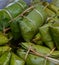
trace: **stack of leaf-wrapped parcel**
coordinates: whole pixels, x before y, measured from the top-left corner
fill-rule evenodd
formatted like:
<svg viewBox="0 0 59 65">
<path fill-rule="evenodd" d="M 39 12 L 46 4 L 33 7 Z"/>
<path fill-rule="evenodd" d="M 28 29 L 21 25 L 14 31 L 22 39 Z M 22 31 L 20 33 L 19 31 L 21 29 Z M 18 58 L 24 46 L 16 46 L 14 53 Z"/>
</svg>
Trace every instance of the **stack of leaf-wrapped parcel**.
<svg viewBox="0 0 59 65">
<path fill-rule="evenodd" d="M 6 7 L 4 9 L 0 10 L 0 65 L 59 65 L 59 7 L 58 7 L 52 3 L 45 2 L 41 2 L 37 0 L 33 0 L 30 6 L 29 6 L 22 0 L 18 0 L 15 2 L 11 3 Z"/>
</svg>

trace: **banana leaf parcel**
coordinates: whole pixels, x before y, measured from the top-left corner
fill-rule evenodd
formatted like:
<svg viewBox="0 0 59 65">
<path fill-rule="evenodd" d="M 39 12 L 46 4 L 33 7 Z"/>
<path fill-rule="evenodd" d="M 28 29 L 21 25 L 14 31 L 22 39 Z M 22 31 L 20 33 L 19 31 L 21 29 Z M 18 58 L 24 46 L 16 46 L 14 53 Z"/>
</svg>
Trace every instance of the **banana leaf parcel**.
<svg viewBox="0 0 59 65">
<path fill-rule="evenodd" d="M 59 27 L 50 27 L 51 34 L 54 41 L 56 45 L 58 50 L 59 50 Z"/>
<path fill-rule="evenodd" d="M 10 65 L 24 65 L 25 63 L 23 60 L 13 53 L 12 53 Z"/>
<path fill-rule="evenodd" d="M 56 16 L 59 16 L 59 7 L 55 6 L 55 5 L 50 3 L 50 4 L 47 2 L 44 3 L 45 6 L 48 5 L 47 7 L 51 10 L 56 13 Z"/>
<path fill-rule="evenodd" d="M 57 58 L 59 57 L 59 51 L 57 50 L 56 52 L 56 50 L 51 53 L 51 49 L 48 48 L 40 45 L 36 45 L 32 43 L 28 42 L 24 42 L 26 43 L 22 43 L 21 45 L 24 49 L 25 50 L 29 49 L 31 45 L 32 49 L 33 49 L 39 53 L 46 55 L 49 55 L 50 57 Z"/>
<path fill-rule="evenodd" d="M 47 24 L 43 25 L 45 26 L 40 27 L 39 31 L 40 31 L 42 39 L 42 40 L 48 47 L 52 49 L 53 47 L 54 49 L 54 44 L 52 40 L 52 38 L 49 32 L 49 26 L 51 26 L 51 23 Z"/>
<path fill-rule="evenodd" d="M 0 36 L 0 65 L 59 65 L 59 16 L 56 15 L 59 15 L 59 8 L 52 4 L 46 3 L 44 3 L 44 7 L 42 4 L 43 2 L 38 3 L 36 2 L 40 0 L 34 0 L 29 8 L 26 7 L 28 7 L 26 3 L 22 0 L 18 0 L 15 2 L 10 4 L 5 8 L 1 10 L 0 11 L 0 33 L 1 31 Z M 37 4 L 34 4 L 35 3 Z M 48 4 L 50 5 L 47 5 Z M 58 9 L 55 9 L 56 8 Z"/>
<path fill-rule="evenodd" d="M 57 65 L 55 64 L 50 61 L 48 61 L 48 60 L 41 57 L 39 57 L 29 52 L 29 53 L 25 61 L 25 64 L 28 65 Z M 23 49 L 18 49 L 17 52 L 18 56 L 22 58 L 23 59 L 25 59 L 26 53 L 27 51 Z"/>
<path fill-rule="evenodd" d="M 20 23 L 21 33 L 25 41 L 31 41 L 33 37 L 37 32 L 38 31 L 38 27 L 42 26 L 44 23 L 46 19 L 46 15 L 47 16 L 45 11 L 42 9 L 45 8 L 41 5 L 37 6 L 39 5 L 35 5 L 35 8 L 26 16 L 24 16 L 23 20 L 18 23 Z"/>
<path fill-rule="evenodd" d="M 10 57 L 11 57 L 11 53 L 9 52 L 5 52 L 0 58 L 0 65 L 9 65 Z"/>
<path fill-rule="evenodd" d="M 28 49 L 31 45 L 32 47 L 32 48 L 38 52 L 43 54 L 46 55 L 50 53 L 50 49 L 46 47 L 40 45 L 36 45 L 30 42 L 24 42 L 26 43 L 22 43 L 21 45 L 24 49 Z"/>
<path fill-rule="evenodd" d="M 24 11 L 24 9 L 28 8 L 27 7 L 26 3 L 22 0 L 18 0 L 18 1 L 10 4 L 4 9 L 0 10 L 0 32 L 2 29 L 2 32 L 4 28 L 5 29 L 7 27 L 9 27 L 9 23 L 11 22 L 8 22 L 20 14 Z"/>
</svg>

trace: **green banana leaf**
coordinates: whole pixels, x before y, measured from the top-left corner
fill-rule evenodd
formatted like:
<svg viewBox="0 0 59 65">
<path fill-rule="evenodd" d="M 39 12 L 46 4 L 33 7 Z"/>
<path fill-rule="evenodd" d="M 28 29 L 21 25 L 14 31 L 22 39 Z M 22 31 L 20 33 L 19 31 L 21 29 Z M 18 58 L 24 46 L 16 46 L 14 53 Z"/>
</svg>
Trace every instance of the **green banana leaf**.
<svg viewBox="0 0 59 65">
<path fill-rule="evenodd" d="M 27 59 L 26 62 L 27 60 L 26 65 L 56 65 L 54 63 L 50 62 L 47 60 L 41 57 L 38 57 L 34 55 L 30 54 L 29 54 Z"/>
<path fill-rule="evenodd" d="M 52 4 L 51 4 L 47 7 L 50 9 L 55 12 L 58 17 L 59 15 L 59 8 L 56 6 Z"/>
<path fill-rule="evenodd" d="M 50 32 L 53 39 L 58 49 L 59 49 L 59 27 L 57 27 L 51 26 L 50 28 Z"/>
<path fill-rule="evenodd" d="M 9 65 L 10 57 L 11 57 L 11 53 L 9 52 L 5 52 L 0 58 L 0 65 Z"/>
<path fill-rule="evenodd" d="M 42 41 L 51 49 L 55 48 L 54 47 L 54 44 L 52 40 L 52 38 L 49 32 L 49 26 L 51 26 L 51 23 L 47 23 L 49 24 L 46 24 L 39 28 L 39 30 L 41 34 Z"/>
<path fill-rule="evenodd" d="M 43 3 L 44 6 L 47 6 L 47 8 L 49 8 L 51 10 L 56 13 L 57 16 L 59 16 L 59 8 L 53 4 L 51 3 L 49 4 L 48 2 L 45 2 Z M 47 5 L 48 5 L 48 6 Z"/>
<path fill-rule="evenodd" d="M 21 47 L 22 46 L 22 48 L 24 48 L 26 51 L 31 45 L 32 49 L 34 49 L 35 51 L 39 52 L 40 54 L 49 55 L 50 57 L 57 58 L 59 57 L 59 51 L 54 51 L 50 54 L 51 50 L 48 48 L 44 46 L 41 46 L 41 45 L 35 45 L 35 44 L 29 42 L 28 43 L 22 43 Z M 49 54 L 50 54 L 50 55 Z M 23 55 L 22 55 L 23 56 Z"/>
<path fill-rule="evenodd" d="M 53 11 L 48 8 L 43 9 L 45 10 L 49 18 L 50 17 L 54 17 L 56 15 Z"/>
<path fill-rule="evenodd" d="M 59 8 L 54 5 L 50 3 L 50 4 L 48 2 L 45 2 L 43 3 L 44 6 L 47 6 L 47 8 L 48 8 L 56 13 L 57 13 Z M 47 5 L 48 5 L 48 6 Z"/>
<path fill-rule="evenodd" d="M 43 24 L 46 19 L 46 13 L 43 9 L 43 6 L 41 5 L 36 5 L 34 9 L 26 16 L 24 17 L 22 21 L 19 22 L 20 25 L 19 25 L 21 29 L 21 33 L 25 41 L 31 41 L 33 37 L 37 32 L 39 27 L 42 25 L 43 25 Z"/>
<path fill-rule="evenodd" d="M 26 43 L 22 43 L 21 45 L 24 49 L 28 49 L 31 45 L 32 49 L 34 49 L 36 51 L 45 55 L 47 55 L 47 52 L 49 54 L 51 50 L 48 48 L 40 45 L 36 45 L 30 42 L 24 42 Z"/>
<path fill-rule="evenodd" d="M 28 55 L 25 61 L 26 61 L 26 65 L 55 65 L 55 64 L 49 61 L 48 60 L 41 57 L 35 56 L 37 55 L 29 54 Z M 18 56 L 22 58 L 23 59 L 24 59 L 26 55 L 26 51 L 23 50 L 25 49 L 18 49 L 17 52 Z"/>
<path fill-rule="evenodd" d="M 27 4 L 22 0 L 18 0 L 18 1 L 8 5 L 5 9 L 0 10 L 0 30 L 2 30 L 9 26 L 10 21 L 9 23 L 9 21 L 14 18 L 16 17 L 24 11 L 24 9 L 28 8 L 27 7 Z"/>
<path fill-rule="evenodd" d="M 40 33 L 37 33 L 34 37 L 32 41 L 36 44 L 38 45 L 42 45 L 43 43 L 41 39 L 41 37 Z"/>
<path fill-rule="evenodd" d="M 11 65 L 24 65 L 25 64 L 24 60 L 23 60 L 13 53 L 12 54 L 10 64 Z"/>
<path fill-rule="evenodd" d="M 0 45 L 3 45 L 9 42 L 9 40 L 4 34 L 0 32 Z"/>
<path fill-rule="evenodd" d="M 18 19 L 10 23 L 10 28 L 14 39 L 16 40 L 20 38 L 21 33 L 19 32 L 21 32 L 18 24 L 18 20 L 19 22 L 21 18 L 18 18 Z"/>
<path fill-rule="evenodd" d="M 51 57 L 56 58 L 58 59 L 59 57 L 59 51 L 57 50 L 55 51 L 51 54 Z"/>
<path fill-rule="evenodd" d="M 12 49 L 8 46 L 0 46 L 0 56 L 4 53 L 11 50 Z"/>
</svg>

